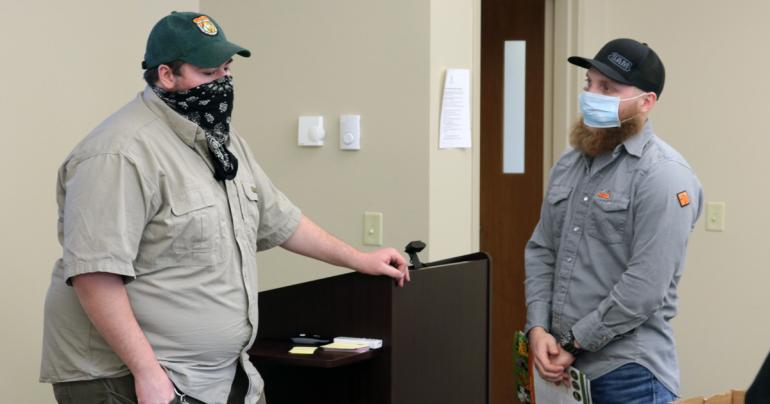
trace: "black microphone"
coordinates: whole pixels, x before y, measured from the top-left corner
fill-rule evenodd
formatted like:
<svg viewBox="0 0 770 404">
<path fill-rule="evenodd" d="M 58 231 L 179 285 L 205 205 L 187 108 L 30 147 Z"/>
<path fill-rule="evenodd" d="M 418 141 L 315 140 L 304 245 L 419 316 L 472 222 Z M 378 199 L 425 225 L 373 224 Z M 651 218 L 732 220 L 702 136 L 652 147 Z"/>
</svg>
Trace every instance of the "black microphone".
<svg viewBox="0 0 770 404">
<path fill-rule="evenodd" d="M 427 245 L 423 242 L 418 240 L 416 241 L 412 241 L 405 246 L 405 252 L 409 255 L 411 264 L 414 270 L 419 269 L 424 267 L 424 264 L 420 260 L 417 253 L 422 251 Z"/>
</svg>

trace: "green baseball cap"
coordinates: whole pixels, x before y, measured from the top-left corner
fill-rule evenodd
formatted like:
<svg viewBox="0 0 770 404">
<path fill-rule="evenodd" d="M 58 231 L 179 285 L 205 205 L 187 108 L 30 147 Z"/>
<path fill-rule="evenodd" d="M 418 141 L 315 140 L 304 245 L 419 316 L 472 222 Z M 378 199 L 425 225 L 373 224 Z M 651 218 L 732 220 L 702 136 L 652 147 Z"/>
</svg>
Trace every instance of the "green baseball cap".
<svg viewBox="0 0 770 404">
<path fill-rule="evenodd" d="M 202 68 L 209 68 L 216 67 L 224 63 L 235 54 L 247 57 L 251 55 L 250 51 L 238 45 L 228 41 L 220 25 L 212 18 L 202 13 L 184 12 L 174 12 L 163 18 L 154 26 L 148 38 L 144 60 L 141 65 L 143 69 L 153 68 L 175 60 L 180 60 Z"/>
</svg>

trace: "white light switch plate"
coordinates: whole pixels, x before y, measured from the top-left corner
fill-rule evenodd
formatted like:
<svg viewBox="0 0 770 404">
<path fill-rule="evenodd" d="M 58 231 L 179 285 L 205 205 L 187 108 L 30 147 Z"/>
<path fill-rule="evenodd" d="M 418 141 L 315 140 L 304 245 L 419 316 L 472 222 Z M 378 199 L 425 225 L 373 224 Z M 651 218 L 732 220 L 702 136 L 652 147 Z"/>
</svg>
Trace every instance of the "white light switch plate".
<svg viewBox="0 0 770 404">
<path fill-rule="evenodd" d="M 324 144 L 325 134 L 323 116 L 300 116 L 298 126 L 298 146 L 321 146 Z"/>
<path fill-rule="evenodd" d="M 368 245 L 381 246 L 383 243 L 383 234 L 382 229 L 383 223 L 383 216 L 381 212 L 364 212 L 364 225 L 363 244 Z"/>
<path fill-rule="evenodd" d="M 721 232 L 725 230 L 725 202 L 710 202 L 706 204 L 705 221 L 706 219 L 706 230 L 709 231 Z"/>
<path fill-rule="evenodd" d="M 360 150 L 360 115 L 340 115 L 340 130 L 339 134 L 340 140 L 340 149 L 345 150 Z"/>
</svg>

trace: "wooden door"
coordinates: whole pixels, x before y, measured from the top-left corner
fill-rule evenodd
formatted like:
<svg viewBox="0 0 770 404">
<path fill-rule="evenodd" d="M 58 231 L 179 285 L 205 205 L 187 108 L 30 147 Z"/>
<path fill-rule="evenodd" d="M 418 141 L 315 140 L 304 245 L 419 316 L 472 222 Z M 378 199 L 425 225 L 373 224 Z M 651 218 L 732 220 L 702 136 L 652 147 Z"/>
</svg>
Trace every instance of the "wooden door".
<svg viewBox="0 0 770 404">
<path fill-rule="evenodd" d="M 481 130 L 480 239 L 481 249 L 492 256 L 492 403 L 515 403 L 512 369 L 513 338 L 515 331 L 524 328 L 526 315 L 524 301 L 524 267 L 523 250 L 537 222 L 543 193 L 544 50 L 545 0 L 481 0 Z M 505 173 L 503 167 L 505 90 L 505 41 L 524 41 L 526 60 L 524 69 L 523 116 L 523 173 Z M 506 124 L 516 124 L 507 118 Z"/>
</svg>

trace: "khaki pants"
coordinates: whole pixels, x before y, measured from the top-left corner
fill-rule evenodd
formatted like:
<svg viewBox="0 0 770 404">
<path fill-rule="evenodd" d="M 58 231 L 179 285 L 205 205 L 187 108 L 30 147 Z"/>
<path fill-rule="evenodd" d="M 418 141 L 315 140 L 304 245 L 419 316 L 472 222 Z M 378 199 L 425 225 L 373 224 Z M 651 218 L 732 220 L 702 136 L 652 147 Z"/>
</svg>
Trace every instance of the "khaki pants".
<svg viewBox="0 0 770 404">
<path fill-rule="evenodd" d="M 60 383 L 53 384 L 54 395 L 59 404 L 136 404 L 137 400 L 133 378 L 130 374 L 122 377 Z M 226 404 L 242 404 L 248 388 L 248 379 L 239 365 L 228 400 Z M 185 397 L 185 401 L 190 404 L 206 404 L 191 397 Z M 177 397 L 168 404 L 182 404 L 181 398 Z M 266 404 L 264 392 L 258 404 Z"/>
</svg>

